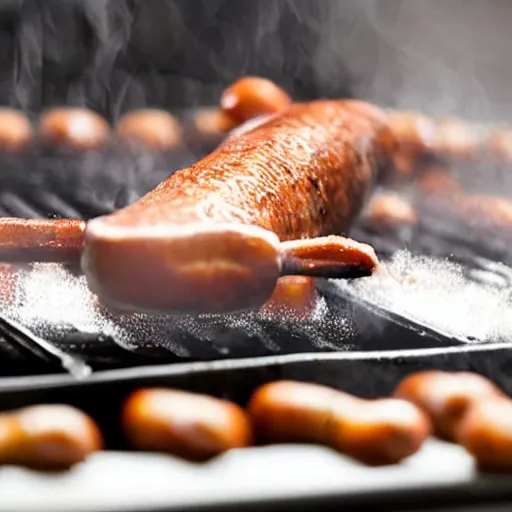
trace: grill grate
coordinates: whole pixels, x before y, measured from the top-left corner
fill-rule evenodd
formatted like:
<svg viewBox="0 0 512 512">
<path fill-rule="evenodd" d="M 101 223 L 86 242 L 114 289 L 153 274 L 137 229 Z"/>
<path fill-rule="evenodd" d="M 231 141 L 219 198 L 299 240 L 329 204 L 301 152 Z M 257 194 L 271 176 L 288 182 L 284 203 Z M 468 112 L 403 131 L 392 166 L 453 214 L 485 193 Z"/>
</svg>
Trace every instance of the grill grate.
<svg viewBox="0 0 512 512">
<path fill-rule="evenodd" d="M 318 287 L 321 298 L 317 312 L 310 320 L 272 319 L 259 314 L 245 314 L 216 317 L 151 318 L 144 315 L 116 316 L 96 308 L 82 278 L 56 265 L 40 265 L 33 268 L 19 268 L 14 271 L 17 282 L 15 308 L 0 304 L 0 314 L 20 324 L 64 352 L 78 354 L 96 369 L 161 363 L 240 358 L 296 353 L 438 347 L 458 345 L 488 339 L 474 340 L 437 329 L 435 323 L 408 318 L 360 298 L 349 282 L 340 284 L 319 280 Z M 131 152 L 127 148 L 113 147 L 85 153 L 57 150 L 44 152 L 33 149 L 19 158 L 3 157 L 0 178 L 0 215 L 35 218 L 54 217 L 89 218 L 110 212 L 135 200 L 171 173 L 188 165 L 201 156 L 193 143 L 189 148 L 166 154 Z M 449 260 L 460 264 L 465 280 L 493 290 L 510 290 L 512 270 L 496 261 L 506 261 L 506 251 L 491 243 L 471 242 L 471 237 L 427 215 L 409 232 L 395 236 L 372 232 L 362 224 L 355 227 L 351 236 L 374 246 L 382 260 L 388 260 L 405 246 L 414 254 Z M 36 357 L 29 365 L 17 364 L 28 358 L 26 347 L 20 352 L 8 331 L 0 342 L 0 349 L 17 361 L 16 367 L 22 373 L 37 371 L 44 361 Z M 67 312 L 66 302 L 73 302 L 75 313 Z M 37 305 L 44 302 L 49 303 L 43 312 Z M 62 314 L 58 319 L 53 312 L 60 310 Z M 48 371 L 48 364 L 40 367 Z"/>
</svg>

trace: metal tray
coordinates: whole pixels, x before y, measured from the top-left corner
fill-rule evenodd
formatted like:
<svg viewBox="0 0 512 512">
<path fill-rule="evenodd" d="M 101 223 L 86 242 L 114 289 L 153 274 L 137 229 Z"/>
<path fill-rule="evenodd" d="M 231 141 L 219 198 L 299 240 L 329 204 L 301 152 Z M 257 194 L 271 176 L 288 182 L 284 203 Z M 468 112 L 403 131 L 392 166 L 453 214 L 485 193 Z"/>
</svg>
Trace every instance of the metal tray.
<svg viewBox="0 0 512 512">
<path fill-rule="evenodd" d="M 378 397 L 388 395 L 403 377 L 412 372 L 427 369 L 464 370 L 475 371 L 492 379 L 508 393 L 512 395 L 512 342 L 504 344 L 370 352 L 322 353 L 309 353 L 241 359 L 145 366 L 95 372 L 81 380 L 67 374 L 59 374 L 6 378 L 0 379 L 0 410 L 12 409 L 35 403 L 66 403 L 74 405 L 89 413 L 99 424 L 105 434 L 108 446 L 113 449 L 124 448 L 123 438 L 119 429 L 119 412 L 123 400 L 132 390 L 147 386 L 169 386 L 226 398 L 243 405 L 258 386 L 274 380 L 287 379 L 314 382 L 330 386 L 363 397 Z"/>
<path fill-rule="evenodd" d="M 430 439 L 419 453 L 400 464 L 388 467 L 368 468 L 326 448 L 303 445 L 286 445 L 254 448 L 234 451 L 206 464 L 197 465 L 166 456 L 125 452 L 102 452 L 67 473 L 50 475 L 9 467 L 0 469 L 0 511 L 63 511 L 222 510 L 232 510 L 235 506 L 245 510 L 332 510 L 353 510 L 364 505 L 376 510 L 429 510 L 439 506 L 472 505 L 482 503 L 486 511 L 490 503 L 512 501 L 512 477 L 478 474 L 470 456 L 457 446 Z M 141 386 L 164 385 L 226 397 L 243 404 L 256 386 L 275 379 L 292 379 L 323 383 L 364 397 L 376 397 L 390 393 L 399 380 L 410 372 L 431 368 L 476 371 L 493 379 L 508 392 L 512 393 L 511 367 L 512 361 L 512 344 L 422 350 L 289 355 L 272 357 L 145 367 L 97 372 L 79 382 L 64 374 L 0 380 L 0 405 L 9 408 L 36 402 L 67 402 L 81 407 L 96 418 L 106 433 L 109 447 L 115 449 L 123 448 L 117 426 L 120 403 L 128 392 Z"/>
<path fill-rule="evenodd" d="M 466 506 L 482 505 L 482 510 L 489 510 L 489 504 L 506 502 L 510 506 L 512 498 L 512 477 L 481 475 L 475 470 L 472 459 L 460 447 L 430 439 L 421 451 L 402 463 L 391 467 L 369 468 L 360 465 L 328 449 L 305 445 L 284 445 L 234 451 L 199 467 L 171 457 L 148 454 L 133 454 L 114 452 L 97 454 L 84 464 L 63 475 L 42 475 L 28 471 L 11 468 L 0 469 L 0 511 L 49 512 L 71 511 L 76 512 L 195 511 L 258 510 L 335 510 L 354 511 L 363 507 L 379 511 L 404 510 L 436 510 L 440 506 Z"/>
</svg>

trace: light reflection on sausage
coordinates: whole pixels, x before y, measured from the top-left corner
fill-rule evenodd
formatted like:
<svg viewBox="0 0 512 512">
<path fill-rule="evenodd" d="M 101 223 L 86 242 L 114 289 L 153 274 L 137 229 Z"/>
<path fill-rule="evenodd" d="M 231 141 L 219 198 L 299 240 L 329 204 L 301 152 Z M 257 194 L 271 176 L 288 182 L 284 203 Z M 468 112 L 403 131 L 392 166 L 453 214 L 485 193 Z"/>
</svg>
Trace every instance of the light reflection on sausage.
<svg viewBox="0 0 512 512">
<path fill-rule="evenodd" d="M 236 123 L 240 124 L 250 119 L 263 115 L 278 113 L 283 111 L 292 104 L 292 98 L 282 89 L 273 82 L 264 78 L 248 76 L 240 79 L 235 82 L 225 90 L 221 97 L 220 104 L 222 111 L 231 119 Z"/>
<path fill-rule="evenodd" d="M 87 109 L 70 107 L 60 107 L 48 110 L 40 117 L 39 124 L 39 135 L 43 144 L 48 147 L 66 147 L 81 151 L 98 149 L 102 146 L 109 140 L 111 133 L 110 127 L 106 120 L 98 114 Z"/>
<path fill-rule="evenodd" d="M 433 370 L 415 373 L 403 379 L 394 392 L 393 396 L 412 402 L 423 410 L 430 417 L 433 424 L 435 434 L 441 438 L 453 441 L 457 439 L 457 433 L 461 421 L 474 403 L 502 395 L 501 390 L 486 378 L 475 373 L 465 372 L 455 372 L 451 373 Z"/>
<path fill-rule="evenodd" d="M 181 136 L 181 129 L 177 120 L 169 113 L 162 110 L 152 109 L 142 109 L 129 112 L 120 118 L 116 126 L 116 133 L 120 139 L 130 144 L 141 144 L 155 151 L 160 151 L 165 152 L 180 147 L 182 143 Z"/>
<path fill-rule="evenodd" d="M 33 131 L 32 126 L 28 118 L 22 113 L 13 109 L 7 108 L 0 108 L 0 149 L 5 152 L 10 153 L 16 153 L 24 149 L 31 140 L 33 135 Z"/>
<path fill-rule="evenodd" d="M 89 456 L 102 448 L 102 438 L 98 428 L 90 417 L 73 407 L 65 405 L 35 405 L 16 411 L 0 414 L 0 464 L 13 464 L 37 469 L 52 470 L 63 470 L 83 461 Z"/>
<path fill-rule="evenodd" d="M 231 449 L 244 447 L 252 445 L 252 430 L 250 421 L 244 410 L 234 403 L 204 395 L 195 394 L 183 391 L 159 388 L 138 390 L 129 396 L 123 405 L 122 416 L 122 424 L 126 437 L 133 448 L 140 450 L 165 452 L 195 461 L 204 461 L 221 454 Z"/>
<path fill-rule="evenodd" d="M 415 406 L 403 400 L 389 399 L 365 400 L 319 385 L 288 381 L 279 381 L 262 386 L 253 395 L 248 404 L 248 410 L 254 423 L 255 433 L 261 441 L 272 443 L 300 442 L 322 444 L 333 448 L 362 462 L 373 465 L 397 463 L 418 451 L 430 432 L 430 423 L 424 414 Z"/>
</svg>

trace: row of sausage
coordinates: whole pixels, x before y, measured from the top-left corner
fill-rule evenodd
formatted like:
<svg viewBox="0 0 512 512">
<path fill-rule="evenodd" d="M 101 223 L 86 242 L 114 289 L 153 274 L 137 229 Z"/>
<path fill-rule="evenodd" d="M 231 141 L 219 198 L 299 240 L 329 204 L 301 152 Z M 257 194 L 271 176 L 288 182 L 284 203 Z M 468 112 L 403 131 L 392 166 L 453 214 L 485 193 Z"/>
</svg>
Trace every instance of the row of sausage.
<svg viewBox="0 0 512 512">
<path fill-rule="evenodd" d="M 322 385 L 292 381 L 277 381 L 263 385 L 252 394 L 245 408 L 223 399 L 173 389 L 159 388 L 140 389 L 128 396 L 120 408 L 120 423 L 128 444 L 135 450 L 167 453 L 196 462 L 206 461 L 229 450 L 264 444 L 287 443 L 310 443 L 327 446 L 367 465 L 383 465 L 396 464 L 419 451 L 426 440 L 432 435 L 462 445 L 473 457 L 481 470 L 495 472 L 512 472 L 512 400 L 490 381 L 476 373 L 426 371 L 408 375 L 396 388 L 392 397 L 367 400 Z M 38 405 L 0 414 L 0 462 L 44 470 L 59 470 L 69 468 L 103 448 L 102 434 L 93 419 L 75 408 L 67 405 Z"/>
<path fill-rule="evenodd" d="M 91 110 L 77 107 L 58 107 L 45 110 L 34 125 L 23 113 L 9 108 L 0 108 L 0 146 L 9 150 L 15 150 L 26 145 L 33 138 L 50 145 L 67 145 L 84 150 L 96 148 L 115 137 L 125 141 L 136 141 L 156 150 L 165 151 L 182 145 L 182 128 L 177 118 L 164 110 L 148 108 L 138 109 L 126 113 L 116 122 L 113 132 L 108 122 L 100 115 Z M 508 162 L 512 161 L 512 128 L 482 128 L 472 123 L 455 118 L 435 120 L 418 113 L 406 111 L 391 111 L 386 114 L 385 126 L 378 134 L 378 145 L 383 158 L 392 163 L 394 178 L 410 177 L 423 163 L 430 163 L 432 158 L 468 161 L 480 158 L 489 158 Z M 269 80 L 257 77 L 243 77 L 226 89 L 221 97 L 219 107 L 195 109 L 193 115 L 186 119 L 197 136 L 222 136 L 246 121 L 262 115 L 282 112 L 292 103 L 292 99 L 285 91 Z"/>
<path fill-rule="evenodd" d="M 186 117 L 182 126 L 177 117 L 163 110 L 147 108 L 130 111 L 119 119 L 113 130 L 107 121 L 100 115 L 92 110 L 76 107 L 60 107 L 47 109 L 33 125 L 25 114 L 10 108 L 0 108 L 0 146 L 4 151 L 15 152 L 27 147 L 31 142 L 36 141 L 45 147 L 58 147 L 65 146 L 80 150 L 98 149 L 109 142 L 119 140 L 130 144 L 143 145 L 155 151 L 170 151 L 182 146 L 187 138 L 194 137 L 208 141 L 215 145 L 234 127 L 261 112 L 266 114 L 282 110 L 291 100 L 286 93 L 269 81 L 253 77 L 241 80 L 225 91 L 219 108 L 199 108 L 194 110 Z M 251 95 L 249 105 L 244 98 L 247 93 Z M 184 130 L 188 136 L 183 135 Z"/>
</svg>

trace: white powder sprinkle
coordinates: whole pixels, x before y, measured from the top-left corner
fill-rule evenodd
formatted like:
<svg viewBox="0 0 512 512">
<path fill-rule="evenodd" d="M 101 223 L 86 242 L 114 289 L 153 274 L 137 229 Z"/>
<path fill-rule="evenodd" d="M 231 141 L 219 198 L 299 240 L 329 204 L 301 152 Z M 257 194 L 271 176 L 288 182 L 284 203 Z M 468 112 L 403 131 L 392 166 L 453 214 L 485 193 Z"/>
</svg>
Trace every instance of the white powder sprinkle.
<svg viewBox="0 0 512 512">
<path fill-rule="evenodd" d="M 127 350 L 149 345 L 163 348 L 180 357 L 195 357 L 194 351 L 203 348 L 223 356 L 231 356 L 234 352 L 259 353 L 275 353 L 281 351 L 280 336 L 273 332 L 272 327 L 288 331 L 292 339 L 289 345 L 293 350 L 293 339 L 302 340 L 304 350 L 342 350 L 351 348 L 350 341 L 356 334 L 352 322 L 347 318 L 341 318 L 330 311 L 323 298 L 319 299 L 312 316 L 305 322 L 282 311 L 278 317 L 253 312 L 225 315 L 177 316 L 157 317 L 141 314 L 117 314 L 106 310 L 89 290 L 84 277 L 74 275 L 58 264 L 38 264 L 28 268 L 0 267 L 0 312 L 30 329 L 40 337 L 50 339 L 58 337 L 60 343 L 66 343 L 66 333 L 73 329 L 81 332 L 101 335 L 112 339 Z M 242 346 L 249 337 L 254 338 L 260 347 Z M 193 348 L 182 338 L 183 334 L 194 338 Z"/>
<path fill-rule="evenodd" d="M 468 342 L 496 342 L 512 338 L 512 305 L 510 285 L 498 286 L 499 282 L 490 280 L 486 283 L 473 281 L 465 275 L 462 267 L 446 260 L 420 256 L 414 256 L 405 249 L 396 253 L 390 261 L 381 263 L 379 270 L 371 277 L 350 282 L 336 281 L 337 286 L 361 299 L 401 316 L 412 320 L 450 336 L 458 336 Z"/>
</svg>

